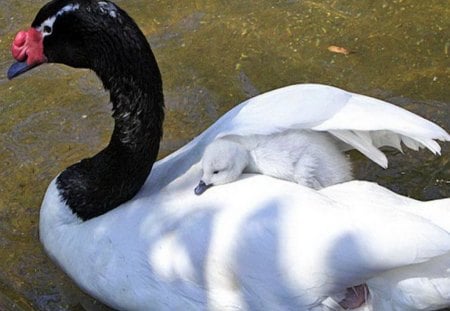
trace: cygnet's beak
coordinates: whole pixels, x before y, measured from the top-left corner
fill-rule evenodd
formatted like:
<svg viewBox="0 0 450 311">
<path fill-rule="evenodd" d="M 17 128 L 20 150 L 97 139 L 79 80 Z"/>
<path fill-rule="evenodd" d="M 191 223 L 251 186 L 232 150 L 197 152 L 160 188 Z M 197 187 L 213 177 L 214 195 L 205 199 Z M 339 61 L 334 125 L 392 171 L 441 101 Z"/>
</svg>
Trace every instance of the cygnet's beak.
<svg viewBox="0 0 450 311">
<path fill-rule="evenodd" d="M 212 186 L 212 184 L 207 185 L 204 181 L 201 180 L 198 185 L 195 189 L 194 191 L 196 195 L 200 195 L 205 192 L 208 188 Z"/>
</svg>

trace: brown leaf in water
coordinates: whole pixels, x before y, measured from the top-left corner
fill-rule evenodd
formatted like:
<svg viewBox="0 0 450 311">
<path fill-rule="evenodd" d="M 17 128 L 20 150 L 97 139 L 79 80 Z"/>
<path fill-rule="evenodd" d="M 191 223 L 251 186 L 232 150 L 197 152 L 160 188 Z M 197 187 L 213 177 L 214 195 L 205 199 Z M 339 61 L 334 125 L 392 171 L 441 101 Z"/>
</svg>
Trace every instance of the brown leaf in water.
<svg viewBox="0 0 450 311">
<path fill-rule="evenodd" d="M 343 47 L 341 47 L 332 45 L 328 47 L 328 50 L 331 52 L 341 54 L 348 55 L 353 52 Z"/>
</svg>

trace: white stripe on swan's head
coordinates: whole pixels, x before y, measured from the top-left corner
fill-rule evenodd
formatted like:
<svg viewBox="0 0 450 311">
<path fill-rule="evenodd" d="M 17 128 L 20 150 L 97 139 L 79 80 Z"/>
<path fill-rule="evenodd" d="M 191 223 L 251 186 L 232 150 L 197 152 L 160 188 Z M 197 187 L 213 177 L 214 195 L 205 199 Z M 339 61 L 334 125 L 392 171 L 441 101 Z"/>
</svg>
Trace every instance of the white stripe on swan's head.
<svg viewBox="0 0 450 311">
<path fill-rule="evenodd" d="M 56 14 L 51 17 L 47 18 L 37 29 L 39 31 L 43 34 L 44 37 L 49 35 L 52 33 L 53 29 L 53 25 L 57 18 L 60 16 L 69 12 L 72 12 L 77 10 L 81 7 L 80 6 L 79 4 L 68 4 L 59 10 Z"/>
</svg>

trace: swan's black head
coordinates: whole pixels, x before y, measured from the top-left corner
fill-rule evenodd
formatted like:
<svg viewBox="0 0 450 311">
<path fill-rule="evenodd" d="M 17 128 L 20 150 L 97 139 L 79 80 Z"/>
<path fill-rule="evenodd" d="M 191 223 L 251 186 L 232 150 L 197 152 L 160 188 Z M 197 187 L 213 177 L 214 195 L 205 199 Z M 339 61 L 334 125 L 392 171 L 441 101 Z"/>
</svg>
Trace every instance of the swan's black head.
<svg viewBox="0 0 450 311">
<path fill-rule="evenodd" d="M 151 170 L 158 153 L 164 115 L 164 105 L 161 76 L 155 59 L 148 43 L 136 24 L 125 12 L 111 2 L 98 0 L 53 0 L 44 6 L 38 13 L 30 28 L 17 34 L 12 47 L 12 54 L 18 62 L 11 66 L 8 72 L 8 78 L 13 78 L 41 64 L 48 62 L 65 64 L 73 67 L 93 69 L 101 79 L 105 87 L 109 90 L 115 124 L 111 140 L 107 147 L 91 158 L 85 159 L 65 169 L 57 178 L 57 186 L 61 196 L 74 213 L 84 220 L 103 214 L 130 199 L 139 191 Z"/>
<path fill-rule="evenodd" d="M 127 14 L 112 2 L 95 0 L 54 0 L 42 7 L 28 30 L 19 32 L 16 36 L 12 48 L 12 54 L 18 62 L 11 66 L 7 75 L 11 79 L 43 63 L 59 63 L 78 68 L 88 68 L 93 70 L 101 76 L 111 76 L 114 71 L 122 71 L 121 75 L 126 75 L 127 71 L 138 70 L 143 67 L 147 70 L 154 69 L 154 63 L 149 64 L 148 54 L 153 57 L 149 46 L 144 36 L 135 23 Z"/>
</svg>

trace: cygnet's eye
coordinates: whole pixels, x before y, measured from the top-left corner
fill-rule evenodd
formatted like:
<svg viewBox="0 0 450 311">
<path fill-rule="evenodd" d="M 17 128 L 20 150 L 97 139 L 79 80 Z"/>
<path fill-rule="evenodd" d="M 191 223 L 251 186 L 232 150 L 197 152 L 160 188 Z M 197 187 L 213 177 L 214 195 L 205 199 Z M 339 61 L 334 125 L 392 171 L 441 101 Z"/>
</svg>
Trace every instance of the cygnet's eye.
<svg viewBox="0 0 450 311">
<path fill-rule="evenodd" d="M 48 35 L 52 33 L 52 27 L 51 27 L 47 25 L 46 24 L 43 28 L 43 33 Z"/>
<path fill-rule="evenodd" d="M 218 174 L 220 172 L 217 170 L 212 172 L 214 173 L 212 174 Z"/>
</svg>

